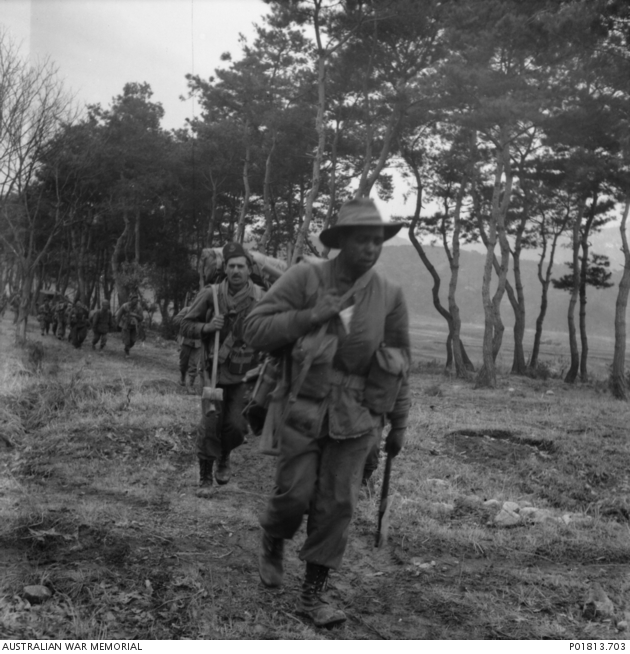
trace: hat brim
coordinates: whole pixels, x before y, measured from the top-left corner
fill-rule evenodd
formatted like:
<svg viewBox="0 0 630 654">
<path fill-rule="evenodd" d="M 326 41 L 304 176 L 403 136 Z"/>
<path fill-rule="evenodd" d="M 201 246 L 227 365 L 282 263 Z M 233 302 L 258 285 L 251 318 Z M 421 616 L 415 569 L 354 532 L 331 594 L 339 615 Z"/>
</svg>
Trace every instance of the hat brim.
<svg viewBox="0 0 630 654">
<path fill-rule="evenodd" d="M 339 238 L 341 234 L 350 230 L 362 227 L 374 227 L 379 225 L 370 224 L 362 225 L 335 225 L 321 232 L 319 238 L 322 244 L 326 247 L 336 249 L 340 248 Z M 382 225 L 384 232 L 384 242 L 395 236 L 403 227 L 405 223 L 386 223 Z"/>
</svg>

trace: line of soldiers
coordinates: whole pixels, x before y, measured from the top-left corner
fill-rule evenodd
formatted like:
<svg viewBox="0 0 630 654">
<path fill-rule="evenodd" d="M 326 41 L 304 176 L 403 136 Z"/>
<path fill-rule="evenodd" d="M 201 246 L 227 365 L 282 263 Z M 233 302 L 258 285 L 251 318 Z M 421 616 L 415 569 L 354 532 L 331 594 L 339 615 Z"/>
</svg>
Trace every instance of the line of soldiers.
<svg viewBox="0 0 630 654">
<path fill-rule="evenodd" d="M 231 474 L 230 453 L 244 442 L 247 424 L 243 416 L 246 373 L 257 364 L 264 353 L 275 354 L 282 362 L 283 373 L 274 392 L 265 423 L 276 414 L 274 432 L 277 460 L 275 484 L 260 520 L 261 532 L 258 566 L 262 583 L 269 588 L 283 585 L 283 542 L 294 537 L 306 515 L 307 535 L 299 556 L 307 565 L 297 609 L 317 626 L 329 626 L 346 620 L 344 612 L 329 603 L 323 593 L 329 571 L 341 565 L 361 485 L 376 467 L 381 436 L 387 421 L 391 426 L 384 444 L 389 457 L 397 456 L 403 445 L 410 403 L 408 376 L 410 351 L 407 308 L 400 288 L 379 275 L 374 269 L 385 240 L 394 237 L 403 224 L 384 222 L 372 200 L 364 198 L 348 201 L 340 209 L 336 225 L 323 231 L 319 238 L 324 246 L 341 250 L 337 258 L 317 263 L 300 263 L 283 274 L 266 293 L 251 281 L 252 260 L 238 243 L 228 243 L 223 250 L 225 281 L 204 287 L 181 318 L 180 336 L 202 342 L 204 386 L 210 377 L 214 355 L 218 358 L 219 402 L 213 392 L 203 397 L 197 445 L 199 464 L 199 497 L 212 497 L 214 478 L 221 485 L 229 482 Z M 218 332 L 220 347 L 215 355 L 211 346 Z"/>
<path fill-rule="evenodd" d="M 42 336 L 51 334 L 62 341 L 66 336 L 66 328 L 69 329 L 67 339 L 76 349 L 80 349 L 88 334 L 89 328 L 93 330 L 92 349 L 96 350 L 98 345 L 100 350 L 104 349 L 107 343 L 109 332 L 120 326 L 126 358 L 130 356 L 130 350 L 141 335 L 143 320 L 142 309 L 138 306 L 138 295 L 132 295 L 126 303 L 122 304 L 114 317 L 108 300 L 103 301 L 100 308 L 91 312 L 78 296 L 71 304 L 66 298 L 61 298 L 55 302 L 47 298 L 39 305 L 37 317 L 40 325 Z"/>
</svg>

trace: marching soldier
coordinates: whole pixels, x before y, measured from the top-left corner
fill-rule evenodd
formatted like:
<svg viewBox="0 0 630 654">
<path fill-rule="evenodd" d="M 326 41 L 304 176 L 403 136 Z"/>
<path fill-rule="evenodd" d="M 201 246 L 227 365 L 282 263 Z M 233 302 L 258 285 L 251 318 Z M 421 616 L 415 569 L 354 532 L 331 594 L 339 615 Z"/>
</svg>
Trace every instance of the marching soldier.
<svg viewBox="0 0 630 654">
<path fill-rule="evenodd" d="M 130 296 L 129 301 L 121 305 L 116 315 L 115 321 L 122 331 L 122 339 L 126 358 L 130 358 L 130 350 L 134 345 L 137 340 L 142 328 L 143 317 L 141 307 L 140 309 L 138 295 L 134 294 Z"/>
<path fill-rule="evenodd" d="M 37 317 L 41 328 L 41 335 L 44 336 L 49 334 L 50 327 L 53 317 L 53 313 L 51 301 L 47 296 L 46 298 L 40 305 L 38 309 L 38 313 Z"/>
<path fill-rule="evenodd" d="M 246 317 L 263 295 L 263 290 L 250 280 L 251 261 L 241 244 L 229 243 L 223 248 L 223 254 L 226 277 L 222 282 L 206 287 L 198 294 L 182 321 L 180 332 L 186 338 L 199 339 L 203 342 L 204 362 L 204 377 L 210 378 L 213 356 L 218 356 L 218 378 L 217 387 L 222 389 L 223 397 L 215 420 L 207 415 L 209 400 L 202 400 L 202 417 L 198 433 L 197 449 L 200 469 L 199 496 L 206 497 L 211 495 L 213 482 L 213 466 L 217 463 L 214 475 L 218 484 L 227 484 L 231 476 L 230 453 L 244 442 L 247 431 L 247 423 L 242 414 L 245 403 L 246 386 L 244 380 L 246 373 L 258 364 L 258 354 L 243 341 L 243 324 Z M 220 333 L 220 346 L 217 354 L 212 351 L 216 331 Z M 219 309 L 218 315 L 214 310 L 215 293 Z"/>
<path fill-rule="evenodd" d="M 100 350 L 103 350 L 106 344 L 109 331 L 114 328 L 114 321 L 112 313 L 110 309 L 110 304 L 108 300 L 104 300 L 99 310 L 95 311 L 90 320 L 93 332 L 92 348 L 94 351 L 100 340 Z"/>
<path fill-rule="evenodd" d="M 187 338 L 181 334 L 181 323 L 191 306 L 186 306 L 175 316 L 174 320 L 175 324 L 180 326 L 180 332 L 178 336 L 178 341 L 180 346 L 179 357 L 179 362 L 180 378 L 179 382 L 181 386 L 186 386 L 189 392 L 193 390 L 196 378 L 198 373 L 201 360 L 202 346 L 201 339 Z"/>
<path fill-rule="evenodd" d="M 78 296 L 72 305 L 69 316 L 70 332 L 69 340 L 76 349 L 80 349 L 84 341 L 87 336 L 89 324 L 89 309 L 81 300 Z"/>
<path fill-rule="evenodd" d="M 330 570 L 340 567 L 348 539 L 349 527 L 358 498 L 364 464 L 380 438 L 386 419 L 392 424 L 384 446 L 390 457 L 398 455 L 403 445 L 410 403 L 407 379 L 410 352 L 407 309 L 401 289 L 383 278 L 373 268 L 381 253 L 383 242 L 396 234 L 403 225 L 384 222 L 372 200 L 365 198 L 349 201 L 341 207 L 336 225 L 323 231 L 319 238 L 326 247 L 341 249 L 337 257 L 322 263 L 294 265 L 276 282 L 246 320 L 244 334 L 249 345 L 270 352 L 286 348 L 294 372 L 282 422 L 276 427 L 279 444 L 275 485 L 261 519 L 262 534 L 259 558 L 259 574 L 264 585 L 275 588 L 283 583 L 283 540 L 293 538 L 307 513 L 307 535 L 299 557 L 307 564 L 298 609 L 320 627 L 345 621 L 344 612 L 327 603 L 321 594 Z"/>
</svg>

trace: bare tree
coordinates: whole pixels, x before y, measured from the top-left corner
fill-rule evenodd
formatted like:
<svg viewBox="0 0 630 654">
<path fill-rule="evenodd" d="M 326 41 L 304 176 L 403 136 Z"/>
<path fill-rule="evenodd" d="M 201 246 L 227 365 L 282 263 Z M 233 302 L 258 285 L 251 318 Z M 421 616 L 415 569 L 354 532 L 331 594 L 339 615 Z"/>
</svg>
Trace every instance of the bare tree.
<svg viewBox="0 0 630 654">
<path fill-rule="evenodd" d="M 71 118 L 72 98 L 64 89 L 55 65 L 47 59 L 32 66 L 21 57 L 19 49 L 4 32 L 0 32 L 0 214 L 5 227 L 0 233 L 0 237 L 8 250 L 12 252 L 18 265 L 20 300 L 17 321 L 16 340 L 25 339 L 34 275 L 63 220 L 63 214 L 58 208 L 43 212 L 38 194 L 30 192 L 35 180 L 41 154 L 62 125 Z"/>
</svg>

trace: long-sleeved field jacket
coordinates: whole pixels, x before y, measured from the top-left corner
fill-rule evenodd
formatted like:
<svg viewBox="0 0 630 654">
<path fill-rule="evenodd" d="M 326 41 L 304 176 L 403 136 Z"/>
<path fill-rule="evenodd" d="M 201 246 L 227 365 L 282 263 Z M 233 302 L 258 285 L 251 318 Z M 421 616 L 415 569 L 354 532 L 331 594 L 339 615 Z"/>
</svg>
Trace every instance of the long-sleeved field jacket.
<svg viewBox="0 0 630 654">
<path fill-rule="evenodd" d="M 90 320 L 91 325 L 94 333 L 106 334 L 114 328 L 114 319 L 111 310 L 107 308 L 100 308 L 99 310 L 95 311 Z"/>
<path fill-rule="evenodd" d="M 138 304 L 134 309 L 129 301 L 120 306 L 116 314 L 115 319 L 116 324 L 121 327 L 122 330 L 136 329 L 142 324 L 143 320 L 142 310 Z"/>
<path fill-rule="evenodd" d="M 218 354 L 218 384 L 223 385 L 230 385 L 242 382 L 247 370 L 256 366 L 258 362 L 258 356 L 243 339 L 243 320 L 265 291 L 249 280 L 246 293 L 242 293 L 238 303 L 234 304 L 229 296 L 229 287 L 226 279 L 215 286 L 220 314 L 226 318 L 224 326 L 220 333 L 220 348 Z M 205 324 L 210 322 L 214 316 L 214 302 L 212 284 L 200 291 L 181 320 L 180 333 L 184 338 L 201 340 L 204 350 L 205 367 L 209 370 L 213 353 L 214 333 L 203 335 L 202 331 Z"/>
<path fill-rule="evenodd" d="M 325 352 L 313 363 L 299 394 L 322 402 L 322 410 L 328 411 L 330 435 L 338 439 L 358 437 L 373 428 L 373 414 L 387 414 L 393 426 L 405 428 L 411 400 L 407 379 L 410 359 L 408 312 L 401 288 L 388 281 L 372 268 L 355 282 L 349 308 L 351 315 L 348 329 L 344 327 L 342 318 L 337 316 L 329 321 L 327 329 L 329 362 Z M 300 370 L 300 339 L 318 328 L 313 322 L 311 314 L 319 296 L 328 289 L 347 290 L 340 281 L 338 261 L 333 260 L 320 263 L 303 263 L 291 268 L 279 278 L 246 319 L 244 337 L 249 346 L 271 352 L 291 345 L 295 376 Z M 391 401 L 383 403 L 379 399 L 383 391 L 378 385 L 376 370 L 380 361 L 391 359 L 391 353 L 400 364 L 391 374 L 393 394 Z"/>
</svg>

